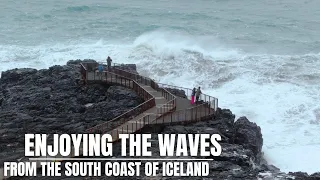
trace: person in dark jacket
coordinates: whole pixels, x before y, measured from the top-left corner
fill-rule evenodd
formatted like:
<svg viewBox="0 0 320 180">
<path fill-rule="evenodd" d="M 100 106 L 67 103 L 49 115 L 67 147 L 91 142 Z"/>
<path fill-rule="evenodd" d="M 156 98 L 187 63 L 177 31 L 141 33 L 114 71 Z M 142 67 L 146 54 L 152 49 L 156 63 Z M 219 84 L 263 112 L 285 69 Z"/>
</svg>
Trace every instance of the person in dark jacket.
<svg viewBox="0 0 320 180">
<path fill-rule="evenodd" d="M 196 88 L 194 87 L 192 91 L 191 98 L 191 104 L 194 104 L 195 96 L 196 92 Z"/>
<path fill-rule="evenodd" d="M 196 92 L 196 102 L 200 101 L 199 100 L 199 98 L 202 92 L 201 91 L 199 86 Z"/>
<path fill-rule="evenodd" d="M 108 55 L 107 60 L 108 70 L 111 70 L 111 66 L 112 60 Z"/>
</svg>

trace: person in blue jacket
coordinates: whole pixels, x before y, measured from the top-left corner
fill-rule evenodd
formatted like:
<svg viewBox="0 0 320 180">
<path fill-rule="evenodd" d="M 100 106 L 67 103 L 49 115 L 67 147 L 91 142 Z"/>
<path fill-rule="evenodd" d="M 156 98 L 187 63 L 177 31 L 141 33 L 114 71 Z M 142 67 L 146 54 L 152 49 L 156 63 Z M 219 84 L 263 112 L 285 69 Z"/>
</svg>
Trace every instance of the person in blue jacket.
<svg viewBox="0 0 320 180">
<path fill-rule="evenodd" d="M 103 72 L 104 69 L 102 64 L 99 64 L 98 67 L 98 75 L 101 80 Z"/>
</svg>

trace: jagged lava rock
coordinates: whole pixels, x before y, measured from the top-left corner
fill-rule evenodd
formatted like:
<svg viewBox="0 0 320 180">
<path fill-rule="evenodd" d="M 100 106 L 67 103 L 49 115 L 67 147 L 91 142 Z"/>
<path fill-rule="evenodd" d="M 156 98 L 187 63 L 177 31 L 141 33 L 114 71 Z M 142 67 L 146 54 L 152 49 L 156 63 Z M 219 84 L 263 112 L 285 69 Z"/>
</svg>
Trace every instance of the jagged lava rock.
<svg viewBox="0 0 320 180">
<path fill-rule="evenodd" d="M 261 154 L 262 144 L 263 146 L 263 140 L 260 127 L 256 125 L 256 123 L 251 122 L 245 117 L 240 117 L 234 124 L 234 143 L 243 145 L 245 147 L 252 150 L 253 152 L 256 156 Z"/>
<path fill-rule="evenodd" d="M 0 166 L 3 166 L 3 161 L 11 157 L 14 162 L 17 155 L 16 152 L 23 152 L 24 144 L 24 133 L 43 133 L 47 134 L 60 133 L 84 133 L 86 129 L 114 118 L 142 103 L 143 99 L 138 96 L 134 91 L 115 85 L 94 84 L 86 86 L 77 83 L 77 79 L 80 78 L 80 60 L 70 61 L 65 66 L 53 66 L 47 69 L 38 70 L 25 68 L 9 70 L 2 73 L 0 81 Z M 85 60 L 91 62 L 94 60 Z M 23 153 L 18 155 L 23 156 Z"/>
</svg>

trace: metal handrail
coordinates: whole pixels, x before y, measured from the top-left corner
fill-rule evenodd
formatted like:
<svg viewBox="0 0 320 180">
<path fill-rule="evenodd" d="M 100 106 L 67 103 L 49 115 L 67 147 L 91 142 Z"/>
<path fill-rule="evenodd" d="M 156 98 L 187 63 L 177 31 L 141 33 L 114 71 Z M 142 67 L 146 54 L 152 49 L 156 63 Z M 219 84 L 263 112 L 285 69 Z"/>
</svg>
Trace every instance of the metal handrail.
<svg viewBox="0 0 320 180">
<path fill-rule="evenodd" d="M 154 80 L 144 76 L 134 73 L 121 69 L 114 67 L 113 67 L 112 71 L 125 77 L 136 80 L 138 82 L 142 83 L 142 84 L 151 86 L 153 89 L 157 89 L 158 87 L 157 83 Z"/>
<path fill-rule="evenodd" d="M 197 106 L 191 108 L 179 110 L 177 111 L 171 112 L 171 114 L 166 116 L 162 116 L 162 118 L 158 118 L 154 121 L 152 122 L 153 124 L 166 123 L 183 123 L 188 122 L 199 121 L 203 119 L 213 115 L 214 113 L 212 109 L 207 107 L 207 103 L 204 103 Z"/>
<path fill-rule="evenodd" d="M 170 94 L 174 97 L 176 96 L 172 94 L 172 93 L 165 88 L 160 88 L 160 86 L 172 88 L 176 89 L 180 89 L 184 90 L 188 99 L 191 97 L 192 89 L 176 86 L 166 84 L 162 83 L 157 83 L 155 82 L 156 86 L 157 86 L 156 89 L 160 89 L 164 90 Z M 199 98 L 206 103 L 208 103 L 209 107 L 213 107 L 213 108 L 216 112 L 218 105 L 218 99 L 209 95 L 205 94 L 202 93 Z M 147 79 L 151 81 L 155 81 L 153 80 L 147 77 L 142 76 L 136 73 L 127 71 L 116 67 L 117 65 L 121 68 L 121 64 L 114 63 L 113 65 L 114 69 L 120 70 L 120 71 L 124 72 L 127 76 L 132 77 L 142 77 Z M 161 107 L 165 107 L 167 103 L 166 104 Z M 166 95 L 165 97 L 167 98 Z"/>
<path fill-rule="evenodd" d="M 93 127 L 86 130 L 87 133 L 92 133 L 98 130 L 99 130 L 99 132 L 103 133 L 111 129 L 106 129 L 109 128 L 109 127 L 113 129 L 114 128 L 118 126 L 122 126 L 120 125 L 123 124 L 128 121 L 130 121 L 130 119 L 126 118 L 126 120 L 122 121 L 121 122 L 123 116 L 128 114 L 133 111 L 136 110 L 144 105 L 149 104 L 147 103 L 151 103 L 156 99 L 152 98 L 145 102 L 141 104 L 140 104 L 132 109 L 116 117 L 111 120 L 97 125 Z M 110 124 L 112 125 L 109 125 Z"/>
<path fill-rule="evenodd" d="M 111 83 L 114 76 L 115 77 L 117 83 L 117 79 L 120 79 L 121 85 L 123 85 L 123 78 L 125 83 L 124 85 L 127 86 L 128 82 L 129 82 L 129 87 L 136 91 L 139 94 L 143 94 L 144 100 L 146 100 L 145 102 L 130 110 L 111 120 L 106 123 L 103 123 L 95 126 L 91 128 L 87 129 L 87 132 L 92 132 L 96 130 L 100 131 L 105 132 L 105 125 L 108 123 L 112 123 L 117 122 L 116 125 L 120 125 L 131 119 L 126 118 L 124 117 L 136 112 L 140 107 L 143 111 L 145 111 L 150 108 L 155 106 L 155 99 L 153 95 L 148 92 L 134 80 L 111 72 L 105 71 L 104 74 L 106 78 L 107 81 L 109 79 L 108 78 L 111 74 Z M 81 70 L 86 72 L 84 77 L 88 77 L 88 73 L 90 73 L 86 70 L 88 69 L 82 62 L 81 65 Z M 97 63 L 91 63 L 87 63 L 87 67 L 90 64 L 91 68 L 92 70 L 93 68 L 92 64 L 93 65 L 97 66 Z M 93 73 L 93 78 L 95 81 L 96 77 L 95 76 L 96 72 L 94 70 Z M 132 86 L 131 88 L 131 84 L 130 82 L 132 82 Z M 80 73 L 84 74 L 83 72 Z M 102 78 L 102 76 L 99 77 Z"/>
<path fill-rule="evenodd" d="M 176 98 L 172 99 L 171 101 L 169 101 L 161 106 L 157 109 L 157 114 L 162 116 L 163 115 L 167 113 L 172 112 L 172 110 L 176 109 Z"/>
<path fill-rule="evenodd" d="M 119 73 L 126 77 L 137 80 L 137 81 L 140 80 L 142 81 L 140 82 L 146 85 L 150 85 L 152 88 L 157 89 L 158 87 L 157 83 L 152 79 L 148 77 L 143 76 L 135 72 L 125 70 L 120 68 L 124 66 L 122 65 L 124 64 L 114 63 L 112 65 L 112 71 L 122 71 Z M 101 61 L 97 63 L 104 64 L 105 66 L 106 62 L 101 62 Z M 145 83 L 148 82 L 150 83 Z"/>
<path fill-rule="evenodd" d="M 205 94 L 202 93 L 199 98 L 201 100 L 210 104 L 211 108 L 212 106 L 215 111 L 216 111 L 218 106 L 218 99 L 212 96 Z M 160 83 L 158 83 L 159 85 L 160 86 L 168 88 L 184 90 L 188 99 L 190 99 L 192 93 L 192 89 L 182 87 L 171 85 Z"/>
<path fill-rule="evenodd" d="M 188 98 L 188 100 L 191 95 L 193 90 L 189 88 L 181 87 L 167 84 L 161 83 L 157 83 L 161 86 L 163 86 L 168 88 L 177 89 L 184 90 L 186 94 L 186 95 Z M 201 95 L 203 95 L 205 97 L 210 97 L 212 99 L 216 99 L 215 97 L 205 94 L 202 93 Z M 202 98 L 200 97 L 201 100 L 205 100 L 205 98 Z"/>
<path fill-rule="evenodd" d="M 211 115 L 212 108 L 213 106 L 214 112 L 217 110 L 218 103 L 218 99 L 211 96 L 205 94 L 201 94 L 200 100 L 204 100 L 204 103 L 194 107 L 173 112 L 172 110 L 176 108 L 176 96 L 170 92 L 167 88 L 181 89 L 184 90 L 188 99 L 191 95 L 192 89 L 170 85 L 161 83 L 157 83 L 150 78 L 142 76 L 136 73 L 127 71 L 123 69 L 117 68 L 117 63 L 114 63 L 111 72 L 105 72 L 111 74 L 117 77 L 120 77 L 125 79 L 130 80 L 140 88 L 146 91 L 143 87 L 138 84 L 140 83 L 151 86 L 156 90 L 161 90 L 162 94 L 168 101 L 163 105 L 157 109 L 157 113 L 152 121 L 157 120 L 160 116 L 165 117 L 163 116 L 171 111 L 171 122 L 173 117 L 179 119 L 182 112 L 186 118 L 188 113 L 192 114 L 191 115 L 191 120 L 193 120 L 195 112 L 195 120 L 197 120 L 197 112 L 205 116 Z M 155 103 L 155 99 L 153 95 L 146 93 L 149 95 L 154 98 L 152 98 L 136 107 L 109 121 L 98 125 L 92 128 L 88 129 L 90 133 L 91 132 L 98 129 L 101 133 L 106 131 L 105 127 L 119 127 L 125 122 L 129 121 L 131 119 L 122 121 L 120 118 L 132 111 L 133 111 L 146 104 L 151 102 L 154 107 Z M 138 121 L 147 117 L 149 122 L 152 115 L 146 115 L 138 119 Z M 201 108 L 202 108 L 206 111 L 203 112 Z M 86 70 L 85 66 L 82 68 Z M 118 122 L 115 124 L 116 120 Z M 118 65 L 120 67 L 122 65 Z M 136 81 L 140 81 L 139 83 Z M 130 87 L 134 89 L 134 87 Z"/>
<path fill-rule="evenodd" d="M 158 118 L 158 116 L 154 114 L 146 114 L 140 118 L 130 123 L 121 125 L 116 128 L 112 128 L 107 132 L 113 137 L 113 141 L 115 141 L 119 140 L 119 134 L 130 133 L 136 132 L 141 129 L 146 125 L 153 124 L 151 125 L 158 124 L 163 124 L 165 121 Z M 182 123 L 189 122 L 200 121 L 208 116 L 212 115 L 213 114 L 209 111 L 202 111 L 208 108 L 204 107 L 202 107 L 206 105 L 205 103 L 200 105 L 190 108 L 173 112 L 170 116 L 171 117 L 170 121 L 166 121 L 166 123 Z M 190 120 L 186 118 L 188 114 L 190 119 Z M 107 126 L 110 127 L 112 126 Z"/>
<path fill-rule="evenodd" d="M 153 124 L 151 125 L 158 124 L 163 124 L 164 122 L 169 123 L 183 123 L 187 122 L 200 121 L 204 118 L 211 115 L 212 114 L 208 111 L 203 111 L 205 104 L 201 104 L 201 105 L 186 109 L 173 112 L 170 116 L 171 117 L 170 121 L 164 121 L 164 119 L 159 118 L 153 114 L 154 118 L 153 119 L 151 114 L 144 115 L 144 116 L 129 124 L 127 124 L 117 129 L 113 129 L 108 132 L 113 136 L 111 137 L 115 137 L 114 141 L 118 140 L 119 134 L 127 133 L 131 132 L 135 132 L 141 129 L 146 125 Z M 190 120 L 186 119 L 187 115 L 189 115 Z"/>
<path fill-rule="evenodd" d="M 138 74 L 124 70 L 116 68 L 116 63 L 114 63 L 114 69 L 117 69 L 115 70 L 120 71 L 126 75 L 126 77 L 132 78 L 132 77 L 136 79 L 137 77 L 141 77 L 147 79 L 151 82 L 154 82 L 155 86 L 154 89 L 159 90 L 161 89 L 162 95 L 169 101 L 167 102 L 157 109 L 157 113 L 165 111 L 165 112 L 169 112 L 174 109 L 176 108 L 176 96 L 171 93 L 171 92 L 164 88 L 160 88 L 158 84 L 153 80 L 147 77 L 142 76 Z M 174 106 L 171 108 L 167 108 L 169 107 L 167 106 L 172 104 Z"/>
<path fill-rule="evenodd" d="M 133 78 L 137 79 L 137 77 L 143 77 L 143 78 L 155 83 L 156 85 L 155 89 L 159 90 L 160 89 L 159 87 L 159 83 L 156 83 L 153 79 L 143 76 L 140 75 L 136 73 L 127 71 L 122 69 L 116 68 L 116 65 L 119 63 L 114 63 L 114 69 L 116 69 L 120 71 L 127 73 L 125 74 L 130 74 L 129 78 L 130 77 L 135 77 Z M 174 95 L 169 91 L 164 88 L 160 88 L 162 89 L 172 96 L 173 97 L 175 97 L 175 95 Z M 121 64 L 118 65 L 121 66 Z"/>
<path fill-rule="evenodd" d="M 108 77 L 111 77 L 111 83 L 117 83 L 125 86 L 134 90 L 139 94 L 143 93 L 144 100 L 145 100 L 149 99 L 153 97 L 148 91 L 146 91 L 144 87 L 140 86 L 140 84 L 134 80 L 118 74 L 111 72 L 107 71 L 103 71 L 103 73 L 104 77 L 102 76 L 96 75 L 96 72 L 92 71 L 94 72 L 87 72 L 85 76 L 86 76 L 90 73 L 94 74 L 93 75 L 93 79 L 96 80 L 96 79 L 100 80 L 104 80 L 105 77 L 107 81 Z M 140 89 L 144 90 L 142 91 L 144 92 L 140 92 L 139 89 Z M 114 78 L 117 80 L 113 81 L 113 79 Z M 116 81 L 119 80 L 120 80 L 120 83 Z M 131 85 L 130 81 L 131 83 L 132 81 L 132 87 Z M 138 89 L 135 88 L 138 87 L 140 88 Z M 129 85 L 129 86 L 127 85 L 128 83 Z M 100 78 L 95 78 L 98 77 Z M 124 81 L 124 85 L 123 83 Z"/>
<path fill-rule="evenodd" d="M 157 82 L 155 83 L 159 86 L 166 86 L 170 88 L 170 87 L 174 89 L 180 89 L 185 90 L 187 98 L 189 99 L 190 95 L 191 97 L 192 89 L 183 87 L 176 86 L 162 83 Z M 201 93 L 203 94 L 200 95 L 200 100 L 202 100 L 206 102 L 207 101 L 212 101 L 216 99 L 218 99 L 214 97 L 206 94 Z M 133 75 L 141 76 L 142 75 L 140 75 L 136 73 L 127 71 L 122 69 L 116 68 L 117 69 L 118 69 L 127 73 L 129 73 Z M 120 66 L 121 68 L 121 64 L 117 63 L 113 63 L 114 68 L 116 66 Z M 150 78 L 142 76 L 147 79 L 152 80 L 150 81 L 155 81 Z"/>
</svg>

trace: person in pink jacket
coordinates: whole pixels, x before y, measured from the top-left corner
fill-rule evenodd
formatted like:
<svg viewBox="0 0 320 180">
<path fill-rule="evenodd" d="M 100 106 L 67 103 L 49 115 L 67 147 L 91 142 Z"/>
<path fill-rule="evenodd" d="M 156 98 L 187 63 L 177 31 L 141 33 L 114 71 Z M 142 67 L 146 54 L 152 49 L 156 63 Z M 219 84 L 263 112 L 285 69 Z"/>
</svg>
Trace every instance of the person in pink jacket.
<svg viewBox="0 0 320 180">
<path fill-rule="evenodd" d="M 192 91 L 191 98 L 191 104 L 194 104 L 195 96 L 196 92 L 196 88 L 194 87 Z"/>
</svg>

